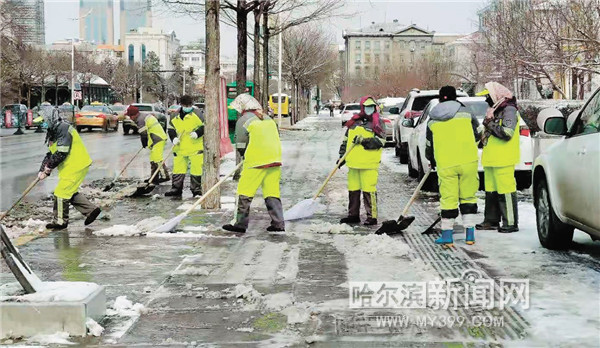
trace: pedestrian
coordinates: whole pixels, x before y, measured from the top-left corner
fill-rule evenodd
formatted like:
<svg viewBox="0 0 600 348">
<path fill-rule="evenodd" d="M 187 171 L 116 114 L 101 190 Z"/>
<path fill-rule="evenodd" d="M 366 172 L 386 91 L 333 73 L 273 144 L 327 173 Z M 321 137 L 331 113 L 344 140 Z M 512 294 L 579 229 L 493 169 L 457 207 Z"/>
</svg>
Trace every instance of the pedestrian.
<svg viewBox="0 0 600 348">
<path fill-rule="evenodd" d="M 348 216 L 341 219 L 339 223 L 360 223 L 360 208 L 361 190 L 367 216 L 364 225 L 376 225 L 378 213 L 377 204 L 377 189 L 378 171 L 385 140 L 385 123 L 376 110 L 377 104 L 372 96 L 364 96 L 360 102 L 360 113 L 356 114 L 346 123 L 347 129 L 339 151 L 340 159 L 350 148 L 347 143 L 355 144 L 353 149 L 347 156 L 344 162 L 336 161 L 339 167 L 345 164 L 349 167 L 347 182 L 349 194 Z"/>
<path fill-rule="evenodd" d="M 516 185 L 514 174 L 515 165 L 520 161 L 519 118 L 516 99 L 510 90 L 496 82 L 485 83 L 485 89 L 476 95 L 485 96 L 489 107 L 483 122 L 484 130 L 481 140 L 483 147 L 481 163 L 484 168 L 485 204 L 484 221 L 475 227 L 480 230 L 491 230 L 496 229 L 502 233 L 510 233 L 518 231 L 518 215 Z"/>
<path fill-rule="evenodd" d="M 334 115 L 334 108 L 333 104 L 329 104 L 328 108 L 329 108 L 330 113 L 330 117 L 333 117 Z"/>
<path fill-rule="evenodd" d="M 71 204 L 86 217 L 84 224 L 89 225 L 100 215 L 101 209 L 90 202 L 83 194 L 78 192 L 92 163 L 91 159 L 84 144 L 76 130 L 68 123 L 61 119 L 58 108 L 46 109 L 44 116 L 47 127 L 46 141 L 49 150 L 42 162 L 38 176 L 38 180 L 43 180 L 50 175 L 54 169 L 58 167 L 58 183 L 54 191 L 53 200 L 53 218 L 51 223 L 47 224 L 46 228 L 54 230 L 61 230 L 67 228 L 69 219 L 69 204 Z"/>
<path fill-rule="evenodd" d="M 280 197 L 281 160 L 282 150 L 277 125 L 274 120 L 264 113 L 261 106 L 257 100 L 248 94 L 241 94 L 231 103 L 231 107 L 237 110 L 241 115 L 236 124 L 235 137 L 236 148 L 244 162 L 237 190 L 236 214 L 235 221 L 222 227 L 227 231 L 244 233 L 248 229 L 250 206 L 254 196 L 259 187 L 262 188 L 262 192 L 268 212 L 271 218 L 271 223 L 267 230 L 271 232 L 278 231 L 285 231 L 285 224 L 283 214 L 283 209 Z"/>
<path fill-rule="evenodd" d="M 142 147 L 150 149 L 150 157 L 149 155 L 151 171 L 150 178 L 158 169 L 159 171 L 151 183 L 156 184 L 170 180 L 168 170 L 166 165 L 163 161 L 163 153 L 166 142 L 167 136 L 161 125 L 153 114 L 145 112 L 141 113 L 138 107 L 132 105 L 128 107 L 126 113 L 137 125 Z M 150 179 L 149 178 L 144 181 L 149 183 Z"/>
<path fill-rule="evenodd" d="M 203 170 L 203 155 L 204 115 L 200 112 L 199 116 L 194 109 L 191 96 L 187 95 L 183 95 L 180 100 L 181 106 L 179 112 L 171 120 L 168 127 L 168 134 L 173 144 L 173 161 L 172 188 L 164 194 L 170 196 L 181 199 L 185 177 L 189 168 L 190 176 L 190 187 L 193 197 L 202 196 L 202 188 L 201 182 Z"/>
<path fill-rule="evenodd" d="M 439 183 L 442 235 L 434 243 L 449 246 L 453 244 L 453 236 L 454 222 L 460 212 L 466 232 L 466 244 L 471 245 L 475 243 L 475 220 L 477 212 L 477 200 L 476 193 L 479 187 L 477 142 L 479 138 L 478 130 L 479 124 L 477 119 L 464 104 L 457 100 L 456 89 L 451 86 L 444 86 L 439 91 L 439 104 L 432 108 L 429 114 L 430 118 L 427 125 L 426 136 L 426 157 L 429 161 L 432 169 L 437 168 L 437 172 Z"/>
</svg>

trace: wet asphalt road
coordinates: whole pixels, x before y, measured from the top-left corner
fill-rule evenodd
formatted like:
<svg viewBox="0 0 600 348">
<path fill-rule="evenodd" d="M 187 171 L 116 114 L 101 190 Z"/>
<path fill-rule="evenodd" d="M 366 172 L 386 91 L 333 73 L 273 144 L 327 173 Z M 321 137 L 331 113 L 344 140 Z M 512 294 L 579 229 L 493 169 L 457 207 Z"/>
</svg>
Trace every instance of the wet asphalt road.
<svg viewBox="0 0 600 348">
<path fill-rule="evenodd" d="M 47 147 L 44 143 L 46 134 L 34 133 L 28 130 L 26 135 L 16 136 L 11 135 L 0 137 L 0 185 L 2 189 L 0 201 L 0 210 L 6 210 L 23 191 L 35 178 L 39 170 L 41 162 L 47 152 Z M 124 136 L 120 128 L 118 132 L 105 133 L 99 130 L 87 131 L 82 131 L 80 135 L 93 161 L 92 165 L 86 178 L 86 182 L 106 177 L 113 177 L 138 149 L 140 145 L 139 136 L 135 135 Z M 52 175 L 41 183 L 26 197 L 25 201 L 34 201 L 52 192 L 57 182 L 57 173 L 55 170 Z M 136 159 L 124 174 L 124 177 L 140 177 L 149 171 L 149 164 L 146 164 L 148 155 L 145 149 Z"/>
</svg>

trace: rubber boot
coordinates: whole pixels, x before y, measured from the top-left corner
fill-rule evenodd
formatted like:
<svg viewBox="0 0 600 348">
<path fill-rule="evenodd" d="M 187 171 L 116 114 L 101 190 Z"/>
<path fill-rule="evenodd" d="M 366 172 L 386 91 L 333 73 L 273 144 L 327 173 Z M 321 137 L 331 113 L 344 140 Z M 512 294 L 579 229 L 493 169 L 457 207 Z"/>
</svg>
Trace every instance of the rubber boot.
<svg viewBox="0 0 600 348">
<path fill-rule="evenodd" d="M 517 192 L 512 192 L 514 193 L 509 193 L 500 195 L 499 204 L 500 202 L 500 209 L 502 217 L 502 226 L 498 227 L 498 232 L 503 233 L 510 233 L 519 231 L 518 224 L 518 209 Z"/>
<path fill-rule="evenodd" d="M 466 244 L 471 245 L 475 244 L 475 224 L 476 214 L 474 213 L 467 213 L 469 214 L 464 214 L 462 215 L 463 225 L 465 228 L 466 232 L 466 236 L 465 240 Z"/>
<path fill-rule="evenodd" d="M 473 227 L 468 227 L 470 228 L 466 228 L 466 236 L 465 241 L 467 245 L 471 245 L 475 244 L 475 237 L 474 232 L 475 234 L 475 228 Z"/>
<path fill-rule="evenodd" d="M 70 202 L 82 215 L 86 216 L 84 223 L 86 226 L 92 223 L 100 215 L 101 209 L 92 203 L 82 194 L 77 192 L 71 198 Z"/>
<path fill-rule="evenodd" d="M 475 226 L 477 230 L 494 230 L 498 229 L 500 222 L 501 218 L 499 202 L 499 196 L 497 192 L 486 192 L 485 195 L 484 222 L 480 223 Z"/>
<path fill-rule="evenodd" d="M 345 223 L 349 224 L 356 223 L 360 223 L 360 201 L 361 191 L 349 191 L 348 216 L 340 220 L 340 223 Z"/>
<path fill-rule="evenodd" d="M 52 222 L 46 225 L 46 229 L 61 230 L 67 228 L 68 224 L 69 216 L 69 200 L 64 199 L 56 196 L 52 199 L 54 200 L 53 209 L 53 218 Z"/>
<path fill-rule="evenodd" d="M 269 214 L 271 218 L 271 225 L 266 230 L 272 232 L 277 231 L 281 232 L 285 231 L 285 224 L 282 204 L 280 198 L 272 197 L 265 198 L 265 203 Z"/>
<path fill-rule="evenodd" d="M 201 175 L 197 176 L 193 175 L 190 175 L 190 187 L 193 197 L 200 196 L 202 196 L 202 177 Z"/>
<path fill-rule="evenodd" d="M 144 180 L 145 183 L 148 183 L 158 168 L 158 164 L 154 162 L 150 162 L 151 172 L 150 176 L 149 178 Z M 152 184 L 156 184 L 155 185 L 159 183 L 160 172 L 155 175 L 152 181 Z"/>
<path fill-rule="evenodd" d="M 163 163 L 158 175 L 159 179 L 158 180 L 159 183 L 166 182 L 170 180 L 170 176 L 169 173 L 168 168 L 164 162 Z"/>
<path fill-rule="evenodd" d="M 172 188 L 164 194 L 166 196 L 181 197 L 182 195 L 183 186 L 185 177 L 185 174 L 173 174 L 172 177 Z"/>
<path fill-rule="evenodd" d="M 453 233 L 454 219 L 444 218 L 442 218 L 441 222 L 442 232 L 441 237 L 434 241 L 437 244 L 448 246 L 452 246 L 453 244 Z"/>
<path fill-rule="evenodd" d="M 240 195 L 238 199 L 235 223 L 222 226 L 222 228 L 228 231 L 241 233 L 245 233 L 248 227 L 249 221 L 249 216 L 250 208 L 253 197 L 249 197 Z"/>
<path fill-rule="evenodd" d="M 363 192 L 363 202 L 365 207 L 367 218 L 363 224 L 368 226 L 377 224 L 377 192 Z"/>
</svg>

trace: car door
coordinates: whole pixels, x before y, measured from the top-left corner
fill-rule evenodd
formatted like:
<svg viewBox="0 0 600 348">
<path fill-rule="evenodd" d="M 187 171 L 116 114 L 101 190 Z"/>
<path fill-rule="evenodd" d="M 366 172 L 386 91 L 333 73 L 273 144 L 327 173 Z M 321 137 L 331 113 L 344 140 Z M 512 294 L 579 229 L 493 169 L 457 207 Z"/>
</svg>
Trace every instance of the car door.
<svg viewBox="0 0 600 348">
<path fill-rule="evenodd" d="M 569 218 L 585 225 L 600 229 L 600 216 L 597 210 L 600 193 L 600 91 L 599 89 L 584 107 L 565 140 L 565 151 L 566 161 L 558 164 L 557 170 L 565 172 L 562 176 L 566 182 L 563 182 L 567 191 L 562 193 L 564 214 Z"/>
<path fill-rule="evenodd" d="M 410 133 L 409 147 L 409 151 L 412 151 L 411 158 L 412 164 L 414 168 L 418 168 L 418 159 L 420 152 L 424 151 L 424 147 L 423 149 L 420 142 L 421 133 L 423 132 L 423 124 L 426 123 L 427 116 L 431 108 L 431 104 L 429 104 L 424 110 L 422 114 L 418 118 L 416 121 L 414 130 Z"/>
</svg>

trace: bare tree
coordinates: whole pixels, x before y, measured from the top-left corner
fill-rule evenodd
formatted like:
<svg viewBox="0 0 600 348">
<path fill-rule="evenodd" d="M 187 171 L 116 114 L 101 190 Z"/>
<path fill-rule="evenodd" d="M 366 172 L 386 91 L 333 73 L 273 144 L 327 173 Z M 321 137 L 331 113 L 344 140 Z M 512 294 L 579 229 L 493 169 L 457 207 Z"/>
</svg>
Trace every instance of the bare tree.
<svg viewBox="0 0 600 348">
<path fill-rule="evenodd" d="M 206 59 L 205 68 L 206 74 L 205 87 L 205 122 L 204 145 L 204 171 L 202 183 L 204 193 L 219 181 L 220 159 L 219 103 L 220 79 L 220 43 L 219 20 L 219 0 L 206 0 Z M 216 189 L 205 201 L 205 207 L 209 209 L 216 209 L 220 208 L 220 189 Z"/>
</svg>

